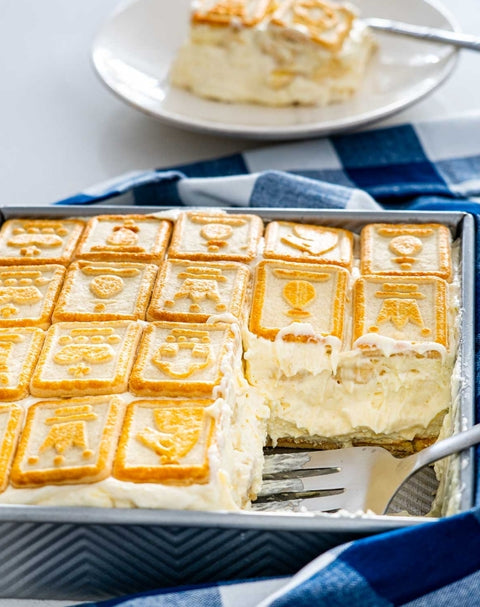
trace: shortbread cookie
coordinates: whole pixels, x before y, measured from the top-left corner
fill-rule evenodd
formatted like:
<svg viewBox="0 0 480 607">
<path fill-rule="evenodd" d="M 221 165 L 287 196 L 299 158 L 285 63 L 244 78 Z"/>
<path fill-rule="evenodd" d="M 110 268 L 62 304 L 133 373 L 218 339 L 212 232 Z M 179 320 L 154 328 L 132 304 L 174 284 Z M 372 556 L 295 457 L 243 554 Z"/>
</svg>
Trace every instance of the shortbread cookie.
<svg viewBox="0 0 480 607">
<path fill-rule="evenodd" d="M 158 268 L 156 265 L 115 262 L 96 262 L 80 261 L 71 265 L 69 269 L 53 315 L 54 322 L 61 321 L 98 321 L 121 320 L 144 320 L 153 285 Z"/>
<path fill-rule="evenodd" d="M 451 236 L 447 227 L 439 224 L 370 224 L 363 229 L 361 235 L 361 274 L 374 274 L 398 276 L 407 275 L 437 276 L 446 280 L 450 279 L 452 275 L 451 242 Z"/>
<path fill-rule="evenodd" d="M 246 293 L 250 272 L 246 266 L 233 262 L 195 262 L 179 260 L 168 260 L 161 268 L 147 313 L 147 320 L 163 320 L 193 322 L 206 322 L 209 317 L 217 315 L 231 315 L 238 319 L 243 311 Z"/>
<path fill-rule="evenodd" d="M 235 336 L 229 325 L 221 324 L 207 324 L 156 322 L 149 325 L 144 331 L 130 379 L 130 389 L 134 394 L 144 396 L 190 396 L 211 397 L 214 390 L 219 385 L 227 370 L 232 354 L 236 348 Z"/>
<path fill-rule="evenodd" d="M 214 421 L 206 409 L 214 401 L 178 400 L 163 399 L 150 401 L 137 401 L 129 404 L 114 464 L 114 476 L 120 480 L 141 483 L 162 483 L 184 485 L 209 482 L 209 468 L 208 451 L 211 446 L 214 427 Z"/>
<path fill-rule="evenodd" d="M 45 485 L 91 483 L 99 481 L 109 476 L 120 430 L 124 415 L 124 403 L 119 397 L 111 396 L 51 400 L 37 403 L 28 408 L 26 423 L 11 471 L 11 483 L 17 487 L 32 487 Z"/>
<path fill-rule="evenodd" d="M 369 29 L 357 16 L 349 3 L 321 0 L 200 0 L 192 3 L 189 37 L 181 47 L 171 67 L 170 80 L 174 86 L 185 88 L 200 96 L 228 102 L 250 102 L 274 106 L 303 105 L 324 105 L 349 98 L 361 85 L 369 59 L 376 45 Z"/>
<path fill-rule="evenodd" d="M 311 341 L 315 336 L 320 337 L 332 336 L 342 340 L 344 328 L 344 315 L 349 275 L 345 269 L 324 265 L 291 263 L 280 261 L 263 261 L 257 267 L 250 320 L 250 331 L 257 335 L 273 341 L 280 332 L 294 323 L 307 323 L 312 327 L 314 335 L 300 328 L 288 330 L 288 340 Z"/>
<path fill-rule="evenodd" d="M 81 220 L 31 219 L 13 219 L 5 222 L 0 231 L 0 265 L 39 264 L 57 264 L 66 265 L 70 262 L 85 224 Z"/>
<path fill-rule="evenodd" d="M 275 221 L 268 224 L 265 234 L 265 242 L 264 257 L 271 259 L 282 259 L 286 261 L 305 262 L 311 263 L 316 262 L 337 265 L 348 269 L 352 266 L 353 252 L 353 234 L 346 230 L 307 224 L 296 223 L 281 221 Z"/>
<path fill-rule="evenodd" d="M 163 259 L 170 235 L 171 229 L 171 222 L 146 215 L 102 215 L 90 219 L 77 249 L 76 256 L 79 259 L 101 261 L 115 261 L 124 262 L 128 261 L 154 263 L 159 263 Z"/>
<path fill-rule="evenodd" d="M 251 27 L 261 22 L 267 15 L 273 5 L 272 0 L 201 0 L 193 5 L 191 18 L 193 22 L 214 25 L 228 25 L 235 21 L 241 26 L 246 27 Z"/>
<path fill-rule="evenodd" d="M 65 322 L 54 324 L 47 333 L 43 348 L 31 382 L 31 393 L 35 396 L 47 397 L 56 396 L 73 396 L 122 393 L 127 389 L 129 372 L 131 368 L 135 351 L 141 332 L 141 325 L 132 321 L 111 321 L 109 322 L 87 322 L 81 323 Z"/>
<path fill-rule="evenodd" d="M 54 306 L 65 275 L 65 268 L 60 265 L 40 265 L 36 266 L 0 266 L 0 327 L 36 326 L 45 329 L 49 327 Z"/>
<path fill-rule="evenodd" d="M 45 334 L 40 328 L 26 327 L 22 328 L 0 329 L 0 400 L 20 400 L 28 395 L 31 376 L 37 362 Z"/>
<path fill-rule="evenodd" d="M 434 277 L 405 277 L 371 276 L 358 279 L 354 286 L 353 331 L 353 343 L 368 334 L 372 334 L 390 338 L 397 341 L 406 341 L 411 343 L 432 342 L 448 348 L 447 301 L 447 284 L 444 280 Z M 368 346 L 368 340 L 364 340 L 363 346 Z"/>
<path fill-rule="evenodd" d="M 15 404 L 0 404 L 0 492 L 4 491 L 8 484 L 10 470 L 17 445 L 19 435 L 21 430 L 23 418 L 23 408 Z"/>
<path fill-rule="evenodd" d="M 169 257 L 193 260 L 219 260 L 248 262 L 253 260 L 257 254 L 257 249 L 263 229 L 263 221 L 256 215 L 197 212 L 185 212 L 180 215 L 176 223 L 168 253 Z"/>
</svg>

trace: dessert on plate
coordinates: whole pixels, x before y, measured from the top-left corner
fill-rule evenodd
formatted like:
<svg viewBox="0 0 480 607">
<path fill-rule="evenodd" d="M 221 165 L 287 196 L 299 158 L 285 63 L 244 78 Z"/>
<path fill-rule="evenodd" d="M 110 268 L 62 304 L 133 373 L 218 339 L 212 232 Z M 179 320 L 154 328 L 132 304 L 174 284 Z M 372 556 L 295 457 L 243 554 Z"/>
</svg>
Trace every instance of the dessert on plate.
<svg viewBox="0 0 480 607">
<path fill-rule="evenodd" d="M 255 103 L 271 106 L 310 105 L 322 106 L 347 99 L 353 95 L 362 84 L 369 60 L 376 45 L 369 30 L 358 18 L 353 6 L 344 2 L 325 0 L 197 0 L 192 5 L 189 38 L 179 50 L 171 68 L 170 81 L 175 86 L 187 89 L 200 96 L 221 101 Z"/>
</svg>

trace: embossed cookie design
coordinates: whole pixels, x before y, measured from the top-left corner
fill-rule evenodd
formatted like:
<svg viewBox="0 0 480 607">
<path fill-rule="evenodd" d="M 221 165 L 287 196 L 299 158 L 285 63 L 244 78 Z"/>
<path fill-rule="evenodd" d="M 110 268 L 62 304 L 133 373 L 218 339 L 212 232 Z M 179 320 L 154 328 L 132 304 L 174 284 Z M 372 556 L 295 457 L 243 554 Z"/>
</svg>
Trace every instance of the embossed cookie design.
<svg viewBox="0 0 480 607">
<path fill-rule="evenodd" d="M 266 16 L 271 5 L 271 0 L 201 0 L 195 4 L 192 16 L 192 21 L 198 23 L 205 23 L 213 25 L 227 25 L 233 22 L 241 24 L 245 27 L 253 26 L 258 23 Z"/>
<path fill-rule="evenodd" d="M 57 296 L 62 284 L 66 269 L 60 265 L 39 265 L 37 266 L 0 266 L 0 327 L 36 326 L 45 329 L 49 327 L 53 310 Z"/>
<path fill-rule="evenodd" d="M 257 267 L 250 321 L 250 330 L 261 337 L 274 340 L 279 332 L 293 323 L 308 323 L 318 337 L 334 336 L 341 340 L 343 335 L 345 304 L 349 275 L 346 270 L 327 265 L 290 263 L 279 261 L 263 261 Z M 288 339 L 302 341 L 312 340 L 312 336 L 300 331 L 288 333 Z"/>
<path fill-rule="evenodd" d="M 265 234 L 265 244 L 264 257 L 270 259 L 282 259 L 286 261 L 305 262 L 311 263 L 315 262 L 333 264 L 349 269 L 352 265 L 353 253 L 353 234 L 345 230 L 306 224 L 279 221 L 275 221 L 268 224 Z"/>
<path fill-rule="evenodd" d="M 168 253 L 169 257 L 194 260 L 219 260 L 249 262 L 255 258 L 259 241 L 263 230 L 263 222 L 259 217 L 253 215 L 204 213 L 198 212 L 186 212 L 181 214 L 177 221 L 173 232 L 171 244 Z"/>
<path fill-rule="evenodd" d="M 11 482 L 16 487 L 32 487 L 53 484 L 72 484 L 97 482 L 109 476 L 123 418 L 125 405 L 119 397 L 111 396 L 95 397 L 45 401 L 34 404 L 28 409 L 26 422 L 11 471 Z"/>
<path fill-rule="evenodd" d="M 70 262 L 85 224 L 79 220 L 17 219 L 5 221 L 0 231 L 0 265 L 47 264 L 58 264 L 65 265 Z"/>
<path fill-rule="evenodd" d="M 141 325 L 133 321 L 110 321 L 112 322 L 58 323 L 53 325 L 47 333 L 45 341 L 38 363 L 31 380 L 31 393 L 35 396 L 73 396 L 120 393 L 127 390 L 128 377 L 136 347 L 141 331 Z"/>
<path fill-rule="evenodd" d="M 273 15 L 272 23 L 279 27 L 291 30 L 297 30 L 314 42 L 334 53 L 339 51 L 350 32 L 356 14 L 347 6 L 323 0 L 291 0 L 281 3 Z"/>
<path fill-rule="evenodd" d="M 447 284 L 444 280 L 434 277 L 365 277 L 357 280 L 354 286 L 353 342 L 366 334 L 371 333 L 397 340 L 403 340 L 414 343 L 423 342 L 434 342 L 448 347 L 447 318 Z"/>
<path fill-rule="evenodd" d="M 95 261 L 127 261 L 153 263 L 158 263 L 163 259 L 171 231 L 171 222 L 146 215 L 103 215 L 92 218 L 88 223 L 77 250 L 76 257 L 80 259 Z"/>
<path fill-rule="evenodd" d="M 437 276 L 446 280 L 450 280 L 452 273 L 451 246 L 451 236 L 447 227 L 439 224 L 370 224 L 363 229 L 361 235 L 361 274 L 374 274 L 398 276 L 405 275 Z"/>
<path fill-rule="evenodd" d="M 15 404 L 0 404 L 0 492 L 4 491 L 8 484 L 10 470 L 17 444 L 22 424 L 23 416 L 23 408 Z"/>
<path fill-rule="evenodd" d="M 144 320 L 154 281 L 158 269 L 157 265 L 149 264 L 80 261 L 71 265 L 69 269 L 53 315 L 53 321 L 98 321 L 121 320 Z"/>
<path fill-rule="evenodd" d="M 182 401 L 173 401 L 166 399 L 149 401 L 137 401 L 129 404 L 115 460 L 113 474 L 117 479 L 131 482 L 164 483 L 183 485 L 208 482 L 209 478 L 208 450 L 211 445 L 214 428 L 214 420 L 208 414 L 206 409 L 213 401 L 196 400 Z"/>
<path fill-rule="evenodd" d="M 250 271 L 246 266 L 233 262 L 196 262 L 177 260 L 171 260 L 164 263 L 160 271 L 147 315 L 147 320 L 164 320 L 194 322 L 206 322 L 211 315 L 229 314 L 237 318 L 241 315 L 243 308 Z"/>
<path fill-rule="evenodd" d="M 130 379 L 130 391 L 139 396 L 180 396 L 210 397 L 214 389 L 220 384 L 225 368 L 231 367 L 231 356 L 237 346 L 233 332 L 229 325 L 221 324 L 205 324 L 157 322 L 149 325 L 144 331 Z"/>
<path fill-rule="evenodd" d="M 26 397 L 29 391 L 30 378 L 37 362 L 45 334 L 40 328 L 13 328 L 11 329 L 0 329 L 0 400 L 19 400 Z"/>
</svg>

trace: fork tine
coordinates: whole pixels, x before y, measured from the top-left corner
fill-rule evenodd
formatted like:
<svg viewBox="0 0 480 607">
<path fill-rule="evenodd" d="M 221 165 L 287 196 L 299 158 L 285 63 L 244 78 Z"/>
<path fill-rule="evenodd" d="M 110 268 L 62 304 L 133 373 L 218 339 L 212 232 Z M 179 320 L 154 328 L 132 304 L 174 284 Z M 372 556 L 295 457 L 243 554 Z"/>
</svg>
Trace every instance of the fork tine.
<svg viewBox="0 0 480 607">
<path fill-rule="evenodd" d="M 256 511 L 270 512 L 277 511 L 288 511 L 299 512 L 303 511 L 328 512 L 334 512 L 346 507 L 344 493 L 340 494 L 319 497 L 299 499 L 293 499 L 285 501 L 270 501 L 266 502 L 260 501 L 252 503 L 251 508 Z"/>
<path fill-rule="evenodd" d="M 300 493 L 308 491 L 321 492 L 343 490 L 344 480 L 340 472 L 325 475 L 301 477 L 297 476 L 293 478 L 269 479 L 265 479 L 262 484 L 258 497 L 264 497 L 281 493 Z"/>
</svg>

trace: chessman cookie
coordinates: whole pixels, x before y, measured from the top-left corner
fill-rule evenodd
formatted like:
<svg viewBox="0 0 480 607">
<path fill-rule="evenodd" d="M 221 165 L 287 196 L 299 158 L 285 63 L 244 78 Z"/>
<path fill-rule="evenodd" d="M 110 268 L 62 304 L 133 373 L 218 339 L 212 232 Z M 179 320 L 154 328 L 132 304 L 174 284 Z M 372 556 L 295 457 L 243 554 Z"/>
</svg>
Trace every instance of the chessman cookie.
<svg viewBox="0 0 480 607">
<path fill-rule="evenodd" d="M 24 412 L 23 408 L 15 404 L 12 403 L 8 404 L 0 404 L 0 492 L 4 491 L 8 484 L 11 465 L 13 460 L 20 432 L 21 431 Z"/>
<path fill-rule="evenodd" d="M 284 333 L 284 339 L 296 341 L 310 341 L 324 337 L 332 337 L 342 340 L 344 329 L 344 319 L 349 273 L 344 269 L 325 265 L 291 263 L 280 261 L 262 261 L 257 265 L 249 326 L 251 332 L 267 339 L 274 340 L 280 332 Z M 297 331 L 292 323 L 309 323 L 310 329 L 306 333 L 300 325 Z"/>
<path fill-rule="evenodd" d="M 399 276 L 415 275 L 420 276 L 437 276 L 446 280 L 452 280 L 451 235 L 449 230 L 446 226 L 439 224 L 371 224 L 364 227 L 361 233 L 361 273 L 365 275 L 373 274 Z"/>
<path fill-rule="evenodd" d="M 180 214 L 174 228 L 168 254 L 169 258 L 186 259 L 194 261 L 214 261 L 221 260 L 228 261 L 251 262 L 256 258 L 258 246 L 263 232 L 263 223 L 259 216 L 246 214 L 235 214 L 204 212 L 185 212 Z"/>
<path fill-rule="evenodd" d="M 126 392 L 128 383 L 128 377 L 142 328 L 139 323 L 132 321 L 110 321 L 108 322 L 63 322 L 54 324 L 47 332 L 44 345 L 31 381 L 31 392 L 33 396 L 48 397 L 60 397 L 111 394 Z"/>
<path fill-rule="evenodd" d="M 133 215 L 102 215 L 94 217 L 88 222 L 76 252 L 77 259 L 96 261 L 103 261 L 159 263 L 163 260 L 170 236 L 171 230 L 171 222 L 148 215 Z"/>
<path fill-rule="evenodd" d="M 50 326 L 52 312 L 65 275 L 65 268 L 60 265 L 50 265 L 21 266 L 0 266 L 0 327 L 10 327 L 33 326 L 46 329 Z"/>
<path fill-rule="evenodd" d="M 55 264 L 67 265 L 71 260 L 81 234 L 85 224 L 82 220 L 64 219 L 11 219 L 4 223 L 0 231 L 0 265 L 12 265 Z"/>
<path fill-rule="evenodd" d="M 41 329 L 32 327 L 0 329 L 0 400 L 19 400 L 25 398 L 29 392 L 30 379 L 38 359 L 44 339 L 45 333 Z"/>
<path fill-rule="evenodd" d="M 260 23 L 267 15 L 271 10 L 273 4 L 271 0 L 229 0 L 223 0 L 220 2 L 217 0 L 200 0 L 191 6 L 193 8 L 191 18 L 194 23 L 203 23 L 213 25 L 230 25 L 233 21 L 237 22 L 239 26 L 250 27 Z"/>
<path fill-rule="evenodd" d="M 246 292 L 249 282 L 250 272 L 247 266 L 234 262 L 195 262 L 183 260 L 169 260 L 162 265 L 147 313 L 147 320 L 153 321 L 160 320 L 183 322 L 206 322 L 209 317 L 220 315 L 225 319 L 229 315 L 238 322 L 244 310 Z"/>
<path fill-rule="evenodd" d="M 207 408 L 215 401 L 195 400 L 164 400 L 136 401 L 129 404 L 115 460 L 113 476 L 120 480 L 138 483 L 160 483 L 186 485 L 197 483 L 205 483 L 209 481 L 209 469 L 208 450 L 211 448 L 215 423 Z"/>
<path fill-rule="evenodd" d="M 129 385 L 130 391 L 136 395 L 145 396 L 167 396 L 212 397 L 221 387 L 222 381 L 227 374 L 227 380 L 232 371 L 233 359 L 239 349 L 238 339 L 232 327 L 224 323 L 211 324 L 161 322 L 149 323 L 143 334 L 135 362 L 131 373 Z"/>
<path fill-rule="evenodd" d="M 288 261 L 311 263 L 316 262 L 341 266 L 347 269 L 351 269 L 353 258 L 353 234 L 346 230 L 307 224 L 303 224 L 283 221 L 274 221 L 268 224 L 265 233 L 265 240 L 264 257 L 268 259 L 280 259 Z"/>
<path fill-rule="evenodd" d="M 420 276 L 399 277 L 393 276 L 370 276 L 359 278 L 354 285 L 353 326 L 353 345 L 365 348 L 369 347 L 368 336 L 360 345 L 359 340 L 371 334 L 373 338 L 372 347 L 376 347 L 378 339 L 384 337 L 413 344 L 426 343 L 431 346 L 433 342 L 448 349 L 447 298 L 447 283 L 440 278 Z"/>
<path fill-rule="evenodd" d="M 33 487 L 45 485 L 92 483 L 99 481 L 109 476 L 124 415 L 125 403 L 117 396 L 98 396 L 94 397 L 50 400 L 36 403 L 29 407 L 25 425 L 11 471 L 10 481 L 14 487 Z"/>
<path fill-rule="evenodd" d="M 99 321 L 122 320 L 144 320 L 158 266 L 151 264 L 146 264 L 119 262 L 99 262 L 79 261 L 74 263 L 69 267 L 63 287 L 53 314 L 53 321 Z"/>
</svg>

